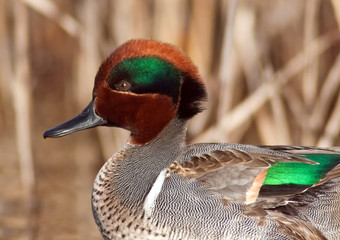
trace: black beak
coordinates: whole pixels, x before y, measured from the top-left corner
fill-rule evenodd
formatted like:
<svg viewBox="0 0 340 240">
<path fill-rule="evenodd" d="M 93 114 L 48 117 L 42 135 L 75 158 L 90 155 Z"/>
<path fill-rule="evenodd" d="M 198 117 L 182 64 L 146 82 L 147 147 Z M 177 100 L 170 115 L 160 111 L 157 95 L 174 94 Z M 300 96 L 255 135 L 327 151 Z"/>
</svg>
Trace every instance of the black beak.
<svg viewBox="0 0 340 240">
<path fill-rule="evenodd" d="M 46 131 L 43 135 L 44 138 L 55 138 L 60 137 L 82 130 L 95 127 L 98 126 L 106 125 L 107 121 L 98 115 L 96 113 L 94 107 L 94 100 L 92 100 L 86 108 L 78 115 L 74 118 L 60 125 Z"/>
</svg>

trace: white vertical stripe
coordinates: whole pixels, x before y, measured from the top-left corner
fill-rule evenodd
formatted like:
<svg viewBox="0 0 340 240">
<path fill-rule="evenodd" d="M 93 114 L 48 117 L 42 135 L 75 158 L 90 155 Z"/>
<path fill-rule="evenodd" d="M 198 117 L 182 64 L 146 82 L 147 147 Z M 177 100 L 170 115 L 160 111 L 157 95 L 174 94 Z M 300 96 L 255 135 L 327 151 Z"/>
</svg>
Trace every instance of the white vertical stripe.
<svg viewBox="0 0 340 240">
<path fill-rule="evenodd" d="M 153 185 L 150 191 L 146 197 L 143 205 L 143 209 L 145 210 L 146 215 L 150 216 L 154 207 L 155 203 L 156 200 L 162 188 L 165 178 L 166 170 L 168 169 L 165 169 L 161 171 Z"/>
</svg>

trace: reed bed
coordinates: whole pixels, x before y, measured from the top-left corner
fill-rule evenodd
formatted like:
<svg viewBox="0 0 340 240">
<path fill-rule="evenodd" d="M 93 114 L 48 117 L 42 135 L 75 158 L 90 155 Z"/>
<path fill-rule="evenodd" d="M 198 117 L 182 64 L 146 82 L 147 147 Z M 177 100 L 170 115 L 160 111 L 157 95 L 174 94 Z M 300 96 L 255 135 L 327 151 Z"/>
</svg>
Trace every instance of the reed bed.
<svg viewBox="0 0 340 240">
<path fill-rule="evenodd" d="M 340 146 L 340 3 L 336 0 L 275 0 L 162 0 L 101 0 L 97 1 L 85 0 L 76 1 L 58 0 L 1 0 L 0 5 L 0 185 L 0 239 L 101 239 L 92 217 L 90 202 L 90 192 L 95 175 L 105 160 L 125 143 L 129 132 L 120 129 L 102 128 L 94 129 L 55 140 L 43 140 L 42 133 L 47 129 L 73 117 L 90 101 L 94 77 L 101 61 L 120 44 L 131 38 L 151 38 L 172 43 L 183 49 L 198 66 L 209 91 L 209 100 L 206 105 L 207 110 L 192 120 L 189 129 L 188 142 L 212 141 L 257 144 L 279 144 L 312 145 L 327 147 Z"/>
</svg>

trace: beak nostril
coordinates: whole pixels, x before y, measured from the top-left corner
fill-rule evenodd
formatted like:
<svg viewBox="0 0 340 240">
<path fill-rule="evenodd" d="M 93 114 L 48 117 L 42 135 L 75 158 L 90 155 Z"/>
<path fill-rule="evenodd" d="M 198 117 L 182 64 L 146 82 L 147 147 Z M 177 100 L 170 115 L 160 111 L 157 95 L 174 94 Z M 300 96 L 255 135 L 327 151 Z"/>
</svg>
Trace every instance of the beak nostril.
<svg viewBox="0 0 340 240">
<path fill-rule="evenodd" d="M 81 112 L 82 117 L 83 116 L 84 116 L 88 114 L 89 114 L 89 109 L 87 108 L 85 109 Z"/>
</svg>

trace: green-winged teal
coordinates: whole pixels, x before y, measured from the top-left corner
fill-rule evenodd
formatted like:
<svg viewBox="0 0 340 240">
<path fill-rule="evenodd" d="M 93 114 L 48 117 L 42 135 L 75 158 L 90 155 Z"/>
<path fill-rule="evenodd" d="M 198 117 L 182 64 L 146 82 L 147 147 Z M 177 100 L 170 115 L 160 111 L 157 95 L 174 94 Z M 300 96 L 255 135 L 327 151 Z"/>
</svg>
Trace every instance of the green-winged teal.
<svg viewBox="0 0 340 240">
<path fill-rule="evenodd" d="M 206 98 L 206 90 L 196 67 L 182 51 L 171 45 L 151 40 L 131 40 L 122 45 L 111 54 L 100 67 L 95 79 L 92 101 L 78 116 L 71 120 L 45 132 L 44 137 L 59 137 L 81 130 L 98 126 L 111 126 L 124 128 L 131 131 L 131 136 L 123 148 L 109 159 L 100 170 L 95 180 L 92 195 L 93 215 L 104 239 L 286 239 L 340 239 L 340 151 L 310 147 L 286 146 L 260 146 L 220 143 L 206 143 L 186 145 L 185 139 L 188 120 L 201 111 L 201 104 Z"/>
</svg>

